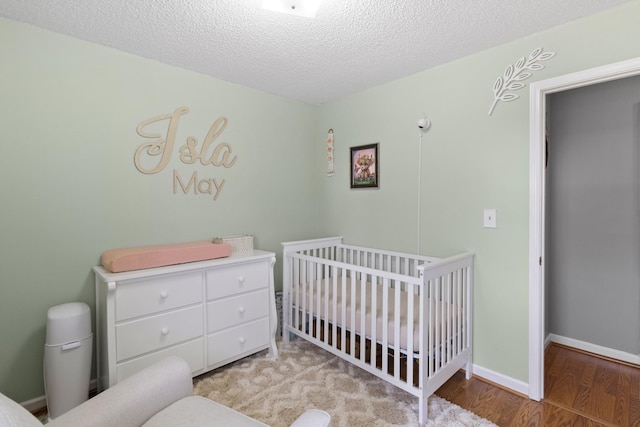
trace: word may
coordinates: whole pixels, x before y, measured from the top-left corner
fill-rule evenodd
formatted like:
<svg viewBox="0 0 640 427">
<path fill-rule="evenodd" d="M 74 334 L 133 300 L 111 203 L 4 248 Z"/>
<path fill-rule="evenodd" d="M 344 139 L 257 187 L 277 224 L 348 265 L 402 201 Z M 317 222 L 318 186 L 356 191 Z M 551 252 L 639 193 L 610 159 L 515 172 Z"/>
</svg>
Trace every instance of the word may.
<svg viewBox="0 0 640 427">
<path fill-rule="evenodd" d="M 140 145 L 135 152 L 134 161 L 137 169 L 144 174 L 154 174 L 163 170 L 169 162 L 173 149 L 180 116 L 190 111 L 187 107 L 180 107 L 172 114 L 162 115 L 146 120 L 139 124 L 136 130 L 139 135 L 145 138 L 156 138 L 155 140 Z M 187 143 L 179 149 L 181 161 L 186 164 L 192 164 L 199 160 L 202 165 L 223 166 L 228 169 L 236 163 L 237 156 L 231 157 L 232 147 L 227 143 L 218 143 L 210 155 L 209 153 L 211 147 L 227 126 L 228 119 L 224 116 L 217 119 L 211 127 L 198 153 L 198 140 L 194 137 L 187 137 Z M 169 119 L 166 135 L 163 139 L 160 134 L 148 133 L 143 129 L 151 123 L 159 122 Z M 141 157 L 144 153 L 151 158 L 160 156 L 158 163 L 155 167 L 148 169 L 142 165 Z"/>
<path fill-rule="evenodd" d="M 176 194 L 179 186 L 185 194 L 189 193 L 192 186 L 194 194 L 213 194 L 213 200 L 216 201 L 226 182 L 224 178 L 220 183 L 214 178 L 198 180 L 198 172 L 194 171 L 186 186 L 185 185 L 177 171 L 174 169 L 173 176 L 173 193 Z M 215 188 L 215 195 L 214 193 Z"/>
</svg>

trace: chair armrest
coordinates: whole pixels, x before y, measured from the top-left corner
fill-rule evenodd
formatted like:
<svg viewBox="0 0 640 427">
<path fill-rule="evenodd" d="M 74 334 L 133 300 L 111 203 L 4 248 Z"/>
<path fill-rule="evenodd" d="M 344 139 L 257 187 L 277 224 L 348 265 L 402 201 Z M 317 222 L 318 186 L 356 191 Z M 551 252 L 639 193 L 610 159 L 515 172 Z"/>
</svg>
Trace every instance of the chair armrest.
<svg viewBox="0 0 640 427">
<path fill-rule="evenodd" d="M 1 393 L 0 394 L 0 426 L 5 427 L 42 427 L 42 423 L 21 405 Z"/>
<path fill-rule="evenodd" d="M 193 389 L 191 370 L 187 362 L 177 357 L 172 357 L 160 361 L 134 374 L 59 417 L 47 424 L 48 427 L 139 427 L 155 414 L 181 398 L 192 395 Z"/>
<path fill-rule="evenodd" d="M 326 412 L 321 410 L 315 409 L 311 409 L 306 411 L 296 419 L 290 427 L 332 427 L 331 416 Z"/>
</svg>

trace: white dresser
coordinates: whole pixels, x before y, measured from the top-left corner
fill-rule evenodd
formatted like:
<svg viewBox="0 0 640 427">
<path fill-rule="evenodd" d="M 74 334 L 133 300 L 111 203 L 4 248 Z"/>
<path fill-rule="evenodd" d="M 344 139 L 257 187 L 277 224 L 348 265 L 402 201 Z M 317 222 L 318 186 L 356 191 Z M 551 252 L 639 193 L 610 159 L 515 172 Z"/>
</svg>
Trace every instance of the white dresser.
<svg viewBox="0 0 640 427">
<path fill-rule="evenodd" d="M 177 355 L 188 361 L 195 376 L 267 348 L 271 357 L 277 358 L 275 335 L 277 324 L 273 270 L 276 259 L 274 253 L 256 250 L 243 254 L 233 254 L 227 258 L 119 273 L 111 273 L 101 267 L 94 267 L 96 292 L 96 329 L 98 390 L 102 391 L 135 372 L 169 355 Z"/>
</svg>

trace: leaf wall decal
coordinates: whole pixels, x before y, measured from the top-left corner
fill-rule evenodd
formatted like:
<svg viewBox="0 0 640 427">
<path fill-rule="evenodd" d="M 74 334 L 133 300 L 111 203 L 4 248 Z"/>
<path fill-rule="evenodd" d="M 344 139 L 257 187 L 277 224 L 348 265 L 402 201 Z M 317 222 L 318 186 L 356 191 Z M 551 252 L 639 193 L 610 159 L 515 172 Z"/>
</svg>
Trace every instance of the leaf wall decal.
<svg viewBox="0 0 640 427">
<path fill-rule="evenodd" d="M 509 102 L 518 99 L 520 96 L 512 93 L 507 93 L 507 91 L 523 89 L 525 85 L 522 81 L 532 76 L 532 73 L 527 71 L 539 71 L 546 67 L 538 62 L 545 61 L 555 57 L 555 52 L 543 52 L 543 48 L 539 47 L 529 54 L 528 58 L 522 57 L 513 65 L 509 64 L 505 70 L 502 77 L 498 77 L 493 86 L 494 99 L 489 111 L 489 115 L 491 115 L 499 101 Z"/>
</svg>

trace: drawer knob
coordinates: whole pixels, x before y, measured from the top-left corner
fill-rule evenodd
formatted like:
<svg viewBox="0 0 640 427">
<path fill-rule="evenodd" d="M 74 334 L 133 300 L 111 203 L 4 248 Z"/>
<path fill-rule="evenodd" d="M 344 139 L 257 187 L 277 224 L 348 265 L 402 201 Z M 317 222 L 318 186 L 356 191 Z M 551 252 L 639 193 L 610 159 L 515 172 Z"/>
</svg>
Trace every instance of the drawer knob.
<svg viewBox="0 0 640 427">
<path fill-rule="evenodd" d="M 161 291 L 160 296 L 161 298 L 166 299 L 168 296 L 168 292 L 166 291 Z"/>
<path fill-rule="evenodd" d="M 241 338 L 240 336 L 239 341 L 241 344 L 245 344 L 246 342 L 246 338 L 242 337 Z"/>
<path fill-rule="evenodd" d="M 168 335 L 169 331 L 169 329 L 165 327 L 161 329 L 161 334 L 164 336 Z"/>
<path fill-rule="evenodd" d="M 244 283 L 246 279 L 245 278 L 244 276 L 239 276 L 238 279 L 239 283 L 242 284 Z"/>
<path fill-rule="evenodd" d="M 245 307 L 239 307 L 238 309 L 239 313 L 244 314 L 246 310 Z"/>
</svg>

